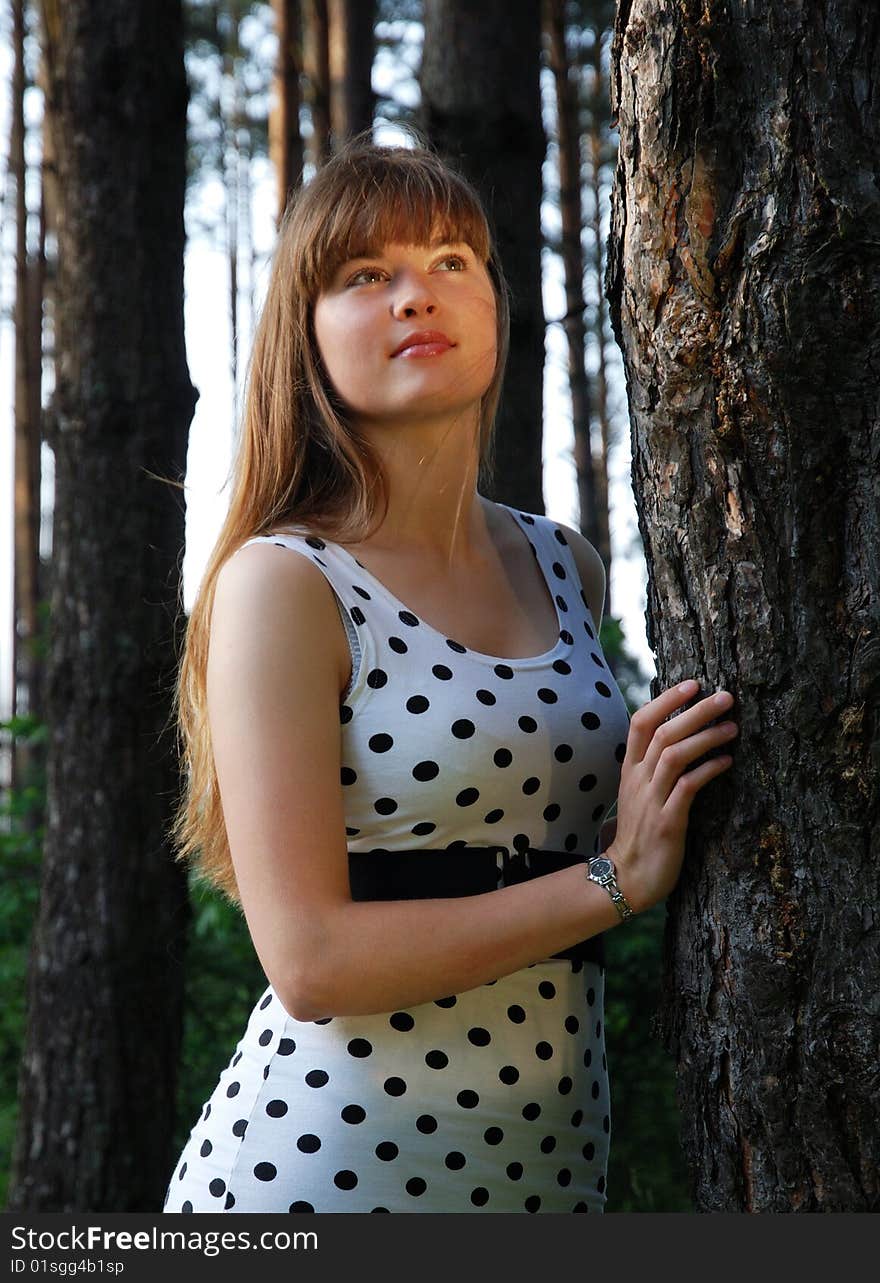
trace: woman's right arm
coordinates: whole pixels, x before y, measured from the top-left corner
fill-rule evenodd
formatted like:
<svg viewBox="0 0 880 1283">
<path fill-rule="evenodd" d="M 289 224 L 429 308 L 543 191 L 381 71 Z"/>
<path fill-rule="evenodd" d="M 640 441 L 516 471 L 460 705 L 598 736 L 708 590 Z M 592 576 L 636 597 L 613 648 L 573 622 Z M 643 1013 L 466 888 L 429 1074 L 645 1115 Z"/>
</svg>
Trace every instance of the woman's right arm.
<svg viewBox="0 0 880 1283">
<path fill-rule="evenodd" d="M 208 708 L 214 753 L 228 838 L 245 916 L 261 964 L 285 1008 L 299 1020 L 390 1011 L 464 991 L 510 973 L 620 923 L 607 891 L 587 881 L 582 864 L 523 883 L 467 897 L 406 901 L 353 902 L 350 894 L 341 770 L 340 690 L 345 681 L 341 658 L 344 635 L 330 584 L 306 558 L 259 543 L 239 551 L 222 569 L 217 579 L 208 662 Z M 619 886 L 637 912 L 655 902 L 658 867 L 663 881 L 670 854 L 643 866 L 632 842 L 633 826 L 624 827 L 621 792 L 617 846 Z M 666 693 L 633 716 L 632 723 L 643 736 L 653 715 L 658 725 L 677 706 Z M 703 766 L 689 774 L 705 780 L 718 773 L 717 758 L 710 774 Z M 637 833 L 641 842 L 651 829 L 642 816 Z M 701 741 L 690 759 L 707 748 Z"/>
</svg>

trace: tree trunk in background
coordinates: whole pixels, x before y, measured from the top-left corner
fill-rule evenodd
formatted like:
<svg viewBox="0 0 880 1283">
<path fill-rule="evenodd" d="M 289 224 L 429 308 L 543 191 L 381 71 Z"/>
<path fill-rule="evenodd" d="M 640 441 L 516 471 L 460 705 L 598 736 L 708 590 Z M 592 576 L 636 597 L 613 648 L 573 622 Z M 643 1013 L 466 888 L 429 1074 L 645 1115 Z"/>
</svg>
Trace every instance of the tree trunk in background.
<svg viewBox="0 0 880 1283">
<path fill-rule="evenodd" d="M 561 219 L 561 252 L 565 282 L 565 312 L 563 323 L 568 345 L 568 374 L 571 399 L 575 462 L 580 513 L 580 530 L 599 549 L 599 519 L 591 437 L 590 389 L 585 360 L 586 338 L 584 284 L 584 258 L 581 239 L 583 223 L 581 184 L 580 136 L 577 80 L 573 77 L 565 38 L 565 0 L 544 0 L 543 18 L 548 61 L 555 82 L 559 183 L 559 203 Z"/>
<path fill-rule="evenodd" d="M 180 784 L 170 704 L 184 617 L 179 600 L 184 524 L 183 496 L 152 474 L 182 479 L 194 399 L 183 347 L 183 277 L 186 90 L 180 0 L 68 0 L 44 6 L 54 131 L 59 168 L 56 429 L 50 441 L 56 460 L 51 647 L 47 671 L 48 795 L 41 901 L 34 933 L 28 992 L 28 1027 L 20 1081 L 20 1109 L 8 1209 L 33 1212 L 159 1211 L 170 1168 L 177 1065 L 181 1041 L 184 936 L 188 918 L 185 874 L 171 859 L 165 836 Z"/>
<path fill-rule="evenodd" d="M 375 54 L 374 24 L 375 20 L 375 0 L 327 0 L 329 39 L 330 115 L 334 150 L 347 139 L 372 126 L 375 104 L 371 83 L 372 66 Z"/>
<path fill-rule="evenodd" d="M 303 58 L 308 104 L 312 128 L 311 134 L 306 140 L 306 152 L 309 163 L 317 169 L 330 155 L 330 92 L 329 41 L 327 0 L 302 0 Z"/>
<path fill-rule="evenodd" d="M 693 674 L 705 690 L 732 689 L 740 734 L 731 770 L 696 795 L 682 877 L 668 904 L 665 999 L 658 1026 L 677 1062 L 683 1133 L 697 1211 L 880 1211 L 880 1136 L 877 1083 L 880 973 L 880 757 L 880 600 L 877 371 L 880 367 L 880 119 L 871 92 L 879 77 L 880 12 L 858 0 L 769 0 L 759 7 L 625 0 L 617 10 L 611 104 L 619 114 L 620 140 L 608 282 L 616 333 L 624 356 L 630 403 L 635 493 L 648 564 L 649 639 L 656 652 L 660 688 Z"/>
<path fill-rule="evenodd" d="M 610 340 L 607 324 L 604 288 L 605 262 L 605 239 L 602 234 L 603 168 L 616 156 L 616 146 L 610 144 L 608 134 L 610 115 L 607 80 L 601 54 L 613 27 L 615 0 L 601 0 L 588 6 L 593 13 L 587 27 L 591 40 L 585 63 L 590 72 L 589 86 L 584 95 L 587 122 L 585 130 L 587 163 L 587 181 L 592 197 L 590 228 L 592 240 L 592 273 L 596 302 L 593 332 L 597 354 L 597 366 L 592 385 L 593 399 L 593 419 L 599 426 L 601 450 L 593 459 L 596 488 L 598 539 L 597 547 L 607 570 L 605 613 L 610 617 L 613 612 L 611 593 L 613 553 L 610 528 L 610 495 L 611 409 L 609 404 L 606 342 Z"/>
<path fill-rule="evenodd" d="M 41 461 L 40 452 L 41 367 L 42 208 L 40 214 L 41 231 L 35 255 L 28 254 L 27 227 L 24 97 L 25 86 L 24 43 L 25 26 L 23 0 L 15 0 L 12 7 L 14 63 L 11 106 L 10 167 L 15 179 L 16 268 L 15 272 L 14 451 L 14 560 L 11 711 L 15 715 L 41 716 L 41 665 L 39 649 L 39 606 L 41 583 L 39 550 Z M 33 781 L 42 759 L 41 747 L 22 738 L 14 742 L 10 784 L 20 790 Z M 21 820 L 33 831 L 43 818 L 31 810 Z"/>
<path fill-rule="evenodd" d="M 276 222 L 278 228 L 291 193 L 301 182 L 304 157 L 303 142 L 300 130 L 300 76 L 302 69 L 302 36 L 299 0 L 272 0 L 278 43 L 278 56 L 274 81 L 274 95 L 269 117 L 270 156 L 275 172 L 278 192 Z"/>
<path fill-rule="evenodd" d="M 457 164 L 478 189 L 486 205 L 512 293 L 510 354 L 495 431 L 496 486 L 486 485 L 483 492 L 526 510 L 543 512 L 542 471 L 542 429 L 544 326 L 541 286 L 541 226 L 542 166 L 545 150 L 539 91 L 541 32 L 540 0 L 527 0 L 515 5 L 496 0 L 474 5 L 462 0 L 423 0 L 424 48 L 421 75 L 421 126 L 439 152 Z"/>
</svg>

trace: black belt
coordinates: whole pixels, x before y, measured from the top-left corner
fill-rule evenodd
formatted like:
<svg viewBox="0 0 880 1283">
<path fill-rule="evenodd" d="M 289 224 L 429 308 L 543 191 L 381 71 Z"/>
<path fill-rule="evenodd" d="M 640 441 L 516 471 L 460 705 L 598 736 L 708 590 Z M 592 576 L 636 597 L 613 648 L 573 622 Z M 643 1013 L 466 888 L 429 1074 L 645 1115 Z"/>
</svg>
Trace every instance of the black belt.
<svg viewBox="0 0 880 1283">
<path fill-rule="evenodd" d="M 578 864 L 586 864 L 585 857 L 575 853 L 530 849 L 525 852 L 511 851 L 501 846 L 435 849 L 377 850 L 348 853 L 350 886 L 353 900 L 360 901 L 460 897 L 498 889 L 499 885 L 513 885 Z M 604 933 L 599 933 L 551 957 L 605 964 Z"/>
</svg>

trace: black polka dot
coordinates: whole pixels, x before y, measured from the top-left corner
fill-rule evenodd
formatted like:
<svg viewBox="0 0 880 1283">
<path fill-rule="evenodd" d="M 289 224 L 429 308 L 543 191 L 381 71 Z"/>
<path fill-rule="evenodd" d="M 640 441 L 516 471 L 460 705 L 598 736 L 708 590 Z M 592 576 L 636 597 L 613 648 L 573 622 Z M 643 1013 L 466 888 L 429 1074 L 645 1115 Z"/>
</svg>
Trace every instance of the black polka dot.
<svg viewBox="0 0 880 1283">
<path fill-rule="evenodd" d="M 254 1168 L 254 1176 L 259 1180 L 265 1182 L 269 1182 L 275 1179 L 277 1175 L 277 1168 L 270 1162 L 260 1162 Z"/>
<path fill-rule="evenodd" d="M 506 1065 L 501 1068 L 499 1072 L 499 1079 L 507 1085 L 511 1085 L 518 1081 L 520 1075 L 518 1069 L 511 1065 Z"/>
<path fill-rule="evenodd" d="M 513 1004 L 507 1008 L 507 1017 L 514 1023 L 521 1023 L 526 1019 L 526 1014 L 521 1005 Z"/>
<path fill-rule="evenodd" d="M 397 1157 L 399 1152 L 398 1146 L 393 1141 L 383 1141 L 376 1146 L 375 1151 L 378 1158 L 383 1161 L 391 1161 Z"/>
<path fill-rule="evenodd" d="M 371 750 L 376 753 L 384 753 L 390 750 L 394 742 L 392 737 L 386 733 L 378 733 L 371 736 L 368 741 L 368 745 Z"/>
<path fill-rule="evenodd" d="M 229 1084 L 226 1091 L 227 1098 L 233 1098 L 240 1092 L 240 1083 L 236 1081 Z"/>
<path fill-rule="evenodd" d="M 210 1155 L 213 1149 L 211 1141 L 206 1139 L 202 1144 L 200 1151 L 200 1157 L 206 1157 Z"/>
<path fill-rule="evenodd" d="M 415 1124 L 418 1131 L 424 1134 L 431 1134 L 437 1130 L 438 1124 L 436 1118 L 429 1114 L 423 1114 L 418 1117 Z"/>
<path fill-rule="evenodd" d="M 312 1204 L 306 1201 L 294 1201 L 289 1208 L 289 1213 L 314 1213 L 314 1208 Z"/>
<path fill-rule="evenodd" d="M 227 1192 L 226 1199 L 224 1205 L 224 1210 L 231 1210 L 234 1206 L 236 1201 L 234 1196 L 231 1192 Z"/>
<path fill-rule="evenodd" d="M 450 1151 L 446 1156 L 444 1161 L 446 1166 L 451 1170 L 459 1170 L 466 1165 L 466 1158 L 464 1154 L 459 1151 Z"/>
<path fill-rule="evenodd" d="M 462 718 L 453 723 L 450 729 L 453 736 L 458 739 L 466 739 L 472 737 L 475 732 L 475 727 L 473 722 L 467 719 Z"/>
<path fill-rule="evenodd" d="M 470 1199 L 472 1203 L 477 1206 L 483 1206 L 489 1201 L 489 1191 L 484 1187 L 477 1187 L 471 1191 Z"/>
<path fill-rule="evenodd" d="M 233 1125 L 231 1130 L 234 1135 L 239 1138 L 243 1137 L 248 1125 L 248 1120 L 244 1119 L 238 1119 Z"/>
<path fill-rule="evenodd" d="M 471 1109 L 477 1106 L 479 1102 L 479 1096 L 476 1091 L 469 1089 L 464 1089 L 458 1093 L 456 1098 L 459 1105 L 463 1108 Z"/>
<path fill-rule="evenodd" d="M 181 1207 L 181 1213 L 193 1213 L 193 1206 L 190 1200 L 185 1200 Z"/>
<path fill-rule="evenodd" d="M 388 681 L 388 676 L 386 672 L 380 668 L 374 668 L 368 674 L 366 680 L 368 686 L 372 689 L 380 689 L 385 686 Z"/>
<path fill-rule="evenodd" d="M 523 1117 L 528 1121 L 532 1121 L 538 1118 L 541 1112 L 541 1106 L 536 1102 L 530 1102 L 524 1106 L 521 1112 Z"/>
<path fill-rule="evenodd" d="M 506 1166 L 506 1173 L 509 1179 L 514 1180 L 520 1180 L 523 1174 L 523 1165 L 519 1162 L 512 1162 Z"/>
<path fill-rule="evenodd" d="M 346 1190 L 350 1190 L 356 1187 L 358 1182 L 357 1176 L 352 1170 L 344 1169 L 336 1172 L 334 1176 L 334 1183 L 339 1189 Z"/>
<path fill-rule="evenodd" d="M 403 1095 L 407 1089 L 405 1082 L 401 1077 L 393 1076 L 386 1079 L 383 1085 L 385 1092 L 389 1095 L 395 1097 Z"/>
<path fill-rule="evenodd" d="M 504 1134 L 502 1129 L 497 1126 L 491 1126 L 484 1131 L 484 1139 L 486 1143 L 494 1146 L 498 1144 L 503 1140 Z"/>
<path fill-rule="evenodd" d="M 412 1030 L 415 1024 L 414 1018 L 408 1012 L 400 1011 L 392 1014 L 389 1018 L 390 1025 L 396 1030 L 402 1032 L 406 1032 Z"/>
<path fill-rule="evenodd" d="M 421 695 L 409 697 L 406 702 L 405 706 L 408 712 L 415 714 L 420 714 L 425 712 L 430 706 L 428 699 Z"/>
<path fill-rule="evenodd" d="M 316 1069 L 308 1072 L 305 1076 L 305 1081 L 310 1087 L 317 1088 L 324 1086 L 329 1080 L 329 1075 L 325 1070 Z"/>
<path fill-rule="evenodd" d="M 280 1099 L 274 1099 L 266 1104 L 266 1112 L 269 1117 L 278 1118 L 285 1116 L 288 1111 L 288 1106 L 286 1102 Z"/>
<path fill-rule="evenodd" d="M 530 1213 L 535 1213 L 539 1210 L 541 1203 L 540 1195 L 531 1195 L 525 1199 L 525 1210 Z"/>
<path fill-rule="evenodd" d="M 341 1118 L 346 1122 L 353 1125 L 361 1123 L 366 1117 L 366 1112 L 363 1107 L 357 1104 L 349 1104 L 344 1107 L 341 1112 Z"/>
<path fill-rule="evenodd" d="M 306 1133 L 298 1137 L 296 1144 L 299 1150 L 304 1153 L 315 1153 L 321 1148 L 321 1140 L 316 1134 Z"/>
<path fill-rule="evenodd" d="M 348 1042 L 347 1047 L 348 1053 L 352 1056 L 358 1058 L 365 1058 L 372 1054 L 373 1048 L 371 1043 L 366 1039 L 358 1037 L 353 1039 Z"/>
<path fill-rule="evenodd" d="M 412 775 L 418 782 L 427 782 L 437 777 L 440 768 L 436 762 L 430 760 L 426 760 L 416 764 L 412 769 Z"/>
<path fill-rule="evenodd" d="M 426 1181 L 420 1177 L 414 1177 L 407 1180 L 405 1188 L 410 1195 L 416 1197 L 421 1196 L 427 1188 Z"/>
<path fill-rule="evenodd" d="M 425 1062 L 431 1069 L 445 1069 L 449 1062 L 448 1056 L 441 1049 L 435 1049 L 428 1052 L 425 1056 Z"/>
<path fill-rule="evenodd" d="M 553 1050 L 552 1045 L 543 1040 L 537 1043 L 535 1047 L 535 1053 L 538 1058 L 542 1060 L 547 1060 L 551 1058 L 553 1054 Z"/>
<path fill-rule="evenodd" d="M 294 1040 L 289 1038 L 282 1038 L 279 1043 L 277 1050 L 277 1053 L 282 1056 L 286 1056 L 291 1054 L 295 1051 L 296 1044 Z"/>
<path fill-rule="evenodd" d="M 491 1040 L 491 1036 L 485 1028 L 479 1027 L 474 1027 L 468 1030 L 467 1038 L 474 1046 L 485 1046 L 489 1044 Z"/>
<path fill-rule="evenodd" d="M 554 984 L 548 980 L 544 980 L 539 983 L 538 987 L 538 991 L 542 998 L 551 999 L 556 996 L 556 989 Z"/>
</svg>

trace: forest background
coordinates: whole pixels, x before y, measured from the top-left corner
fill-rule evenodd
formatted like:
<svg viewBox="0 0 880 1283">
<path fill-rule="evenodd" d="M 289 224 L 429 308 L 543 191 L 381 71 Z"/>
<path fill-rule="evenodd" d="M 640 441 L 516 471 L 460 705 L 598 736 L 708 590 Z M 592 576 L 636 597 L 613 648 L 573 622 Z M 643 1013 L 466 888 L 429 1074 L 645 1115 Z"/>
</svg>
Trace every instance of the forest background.
<svg viewBox="0 0 880 1283">
<path fill-rule="evenodd" d="M 380 140 L 411 119 L 464 164 L 497 215 L 503 260 L 520 293 L 499 436 L 498 496 L 581 526 L 610 571 L 601 642 L 632 711 L 662 684 L 695 674 L 745 695 L 741 767 L 709 806 L 695 808 L 683 878 L 672 897 L 608 940 L 607 1036 L 613 1115 L 608 1211 L 837 1210 L 880 1206 L 876 1077 L 878 727 L 876 378 L 878 280 L 876 111 L 878 17 L 850 0 L 768 0 L 750 8 L 675 0 L 529 0 L 521 6 L 414 0 L 190 0 L 172 1 L 102 8 L 9 0 L 3 36 L 12 52 L 3 211 L 0 371 L 15 407 L 11 556 L 18 630 L 11 643 L 0 836 L 0 1187 L 11 1209 L 148 1208 L 264 982 L 241 918 L 191 878 L 180 884 L 151 864 L 174 771 L 132 749 L 163 711 L 144 696 L 180 556 L 188 606 L 220 520 L 249 343 L 283 195 L 345 136 L 371 124 Z M 97 67 L 96 126 L 120 148 L 108 88 L 131 123 L 131 171 L 172 197 L 152 206 L 153 251 L 169 277 L 108 274 L 104 265 L 139 228 L 122 186 L 118 233 L 64 188 L 83 137 L 82 100 L 57 94 L 60 55 L 72 80 Z M 174 349 L 174 143 L 140 127 L 134 74 L 177 88 L 185 64 L 188 87 L 185 152 L 185 348 Z M 166 376 L 144 391 L 142 421 L 109 398 L 117 333 L 101 330 L 98 281 L 115 307 L 168 337 Z M 121 1069 L 141 1048 L 125 1007 L 145 1009 L 155 1072 L 140 1071 L 145 1113 L 120 1156 L 111 1121 L 125 1105 Z M 161 512 L 143 489 L 116 483 L 134 459 L 170 472 L 183 444 L 187 504 Z M 140 13 L 144 43 L 120 76 L 113 51 Z M 107 377 L 75 385 L 81 338 Z M 55 212 L 65 203 L 67 245 L 83 252 L 60 256 Z M 82 149 L 100 190 L 100 149 Z M 141 885 L 156 917 L 145 916 L 129 888 Z M 53 153 L 49 116 L 65 146 Z M 126 168 L 106 152 L 116 182 Z"/>
</svg>

